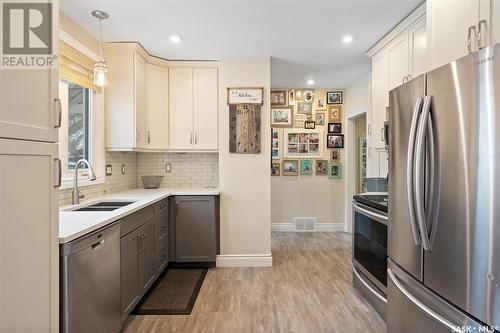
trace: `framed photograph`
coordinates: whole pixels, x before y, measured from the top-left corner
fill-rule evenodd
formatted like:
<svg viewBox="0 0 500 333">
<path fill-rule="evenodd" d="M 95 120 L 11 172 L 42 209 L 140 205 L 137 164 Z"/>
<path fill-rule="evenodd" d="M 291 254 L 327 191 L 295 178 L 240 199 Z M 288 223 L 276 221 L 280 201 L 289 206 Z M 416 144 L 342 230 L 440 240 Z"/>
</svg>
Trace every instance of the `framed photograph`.
<svg viewBox="0 0 500 333">
<path fill-rule="evenodd" d="M 300 175 L 303 176 L 312 176 L 313 174 L 313 160 L 309 159 L 304 159 L 300 161 Z"/>
<path fill-rule="evenodd" d="M 287 91 L 285 90 L 272 90 L 270 94 L 270 98 L 271 106 L 286 106 L 288 105 L 287 98 Z"/>
<path fill-rule="evenodd" d="M 284 145 L 283 143 L 284 151 L 283 156 L 286 158 L 321 158 L 323 155 L 323 131 L 315 129 L 297 129 L 284 129 L 283 138 L 284 136 Z"/>
<path fill-rule="evenodd" d="M 299 160 L 285 160 L 287 159 L 283 160 L 283 175 L 286 176 L 296 176 L 298 175 L 299 165 Z"/>
<path fill-rule="evenodd" d="M 271 176 L 280 176 L 281 164 L 278 162 L 273 162 L 271 166 Z"/>
<path fill-rule="evenodd" d="M 304 90 L 300 89 L 295 89 L 295 101 L 298 102 L 302 102 L 304 99 Z"/>
<path fill-rule="evenodd" d="M 301 114 L 305 114 L 307 115 L 312 114 L 312 105 L 311 103 L 299 102 L 297 105 L 297 113 Z"/>
<path fill-rule="evenodd" d="M 293 107 L 295 100 L 295 89 L 290 89 L 288 92 L 288 101 L 289 105 L 292 105 Z"/>
<path fill-rule="evenodd" d="M 318 111 L 322 111 L 326 110 L 326 99 L 324 98 L 317 98 L 315 104 L 317 112 Z"/>
<path fill-rule="evenodd" d="M 315 125 L 316 125 L 315 121 L 311 120 L 306 120 L 304 123 L 304 128 L 307 129 L 315 129 Z"/>
<path fill-rule="evenodd" d="M 326 160 L 316 160 L 315 167 L 315 175 L 318 176 L 327 176 L 328 166 L 328 161 Z"/>
<path fill-rule="evenodd" d="M 241 88 L 227 88 L 227 104 L 231 105 L 242 104 L 250 104 L 263 105 L 263 92 L 264 88 L 260 87 L 254 87 L 256 88 L 248 87 L 243 87 Z"/>
<path fill-rule="evenodd" d="M 342 165 L 339 163 L 334 163 L 330 162 L 328 165 L 328 178 L 331 179 L 342 179 Z"/>
<path fill-rule="evenodd" d="M 333 123 L 329 123 L 328 126 L 328 133 L 331 133 L 338 134 L 342 133 L 342 123 L 335 122 Z"/>
<path fill-rule="evenodd" d="M 272 153 L 272 159 L 279 159 L 280 157 L 280 132 L 278 129 L 272 128 Z"/>
<path fill-rule="evenodd" d="M 338 149 L 333 149 L 331 152 L 331 160 L 334 161 L 340 161 L 340 157 L 341 151 Z"/>
<path fill-rule="evenodd" d="M 342 104 L 343 102 L 343 95 L 342 91 L 335 91 L 331 92 L 327 92 L 327 97 L 326 95 L 327 103 L 328 104 Z"/>
<path fill-rule="evenodd" d="M 325 123 L 325 113 L 318 113 L 318 111 L 315 115 L 315 119 L 316 125 L 324 125 Z"/>
<path fill-rule="evenodd" d="M 309 90 L 311 89 L 304 91 L 304 102 L 308 103 L 312 103 L 314 99 L 314 90 Z"/>
<path fill-rule="evenodd" d="M 271 108 L 271 126 L 278 127 L 292 127 L 294 123 L 293 122 L 293 109 L 292 105 L 287 107 Z"/>
<path fill-rule="evenodd" d="M 294 123 L 293 127 L 300 128 L 304 128 L 304 124 L 307 119 L 307 116 L 304 114 L 295 114 L 294 117 L 293 121 Z"/>
<path fill-rule="evenodd" d="M 327 134 L 327 148 L 344 148 L 344 135 L 342 134 Z"/>
<path fill-rule="evenodd" d="M 328 121 L 331 122 L 341 122 L 342 120 L 342 107 L 339 105 L 329 105 L 328 108 Z"/>
</svg>

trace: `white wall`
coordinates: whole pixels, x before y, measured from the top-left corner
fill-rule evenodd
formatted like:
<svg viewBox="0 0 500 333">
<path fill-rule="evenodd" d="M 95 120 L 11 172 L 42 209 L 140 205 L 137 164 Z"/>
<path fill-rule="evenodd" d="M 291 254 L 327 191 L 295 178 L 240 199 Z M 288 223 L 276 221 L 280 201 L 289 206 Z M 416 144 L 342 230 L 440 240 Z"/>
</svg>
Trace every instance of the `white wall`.
<svg viewBox="0 0 500 333">
<path fill-rule="evenodd" d="M 272 209 L 272 229 L 278 231 L 294 231 L 293 218 L 298 217 L 315 217 L 317 221 L 317 231 L 333 231 L 344 230 L 345 219 L 344 212 L 345 190 L 344 179 L 330 179 L 326 176 L 314 176 L 277 176 L 271 177 Z M 330 161 L 331 149 L 326 149 L 326 140 L 328 129 L 328 118 L 326 110 L 317 110 L 315 101 L 319 98 L 326 98 L 326 91 L 337 91 L 340 89 L 314 89 L 313 115 L 318 112 L 326 114 L 325 125 L 316 125 L 316 129 L 322 130 L 324 142 L 323 147 L 323 156 L 314 160 L 322 159 Z M 281 158 L 272 161 L 282 163 L 284 151 L 284 142 L 283 129 L 277 128 L 280 133 L 280 148 Z M 340 163 L 344 163 L 344 149 L 340 149 Z M 296 114 L 297 102 L 293 108 Z M 341 121 L 344 125 L 345 115 Z"/>
<path fill-rule="evenodd" d="M 270 106 L 269 102 L 270 82 L 270 57 L 259 57 L 257 58 L 238 58 L 221 60 L 219 68 L 219 186 L 221 191 L 220 210 L 220 236 L 221 254 L 217 259 L 217 266 L 272 266 L 271 245 L 271 195 L 270 156 L 271 143 L 270 132 Z M 263 87 L 265 97 L 261 112 L 261 154 L 237 154 L 229 153 L 229 108 L 227 104 L 227 87 Z"/>
<path fill-rule="evenodd" d="M 345 181 L 345 203 L 346 231 L 351 232 L 352 220 L 352 211 L 351 207 L 352 197 L 356 192 L 356 175 L 355 156 L 356 152 L 355 131 L 355 126 L 354 119 L 359 116 L 369 112 L 371 103 L 371 72 L 361 78 L 345 89 L 345 106 L 344 110 L 345 122 L 345 137 L 346 143 L 344 169 Z M 369 115 L 367 115 L 367 120 L 369 119 Z"/>
</svg>

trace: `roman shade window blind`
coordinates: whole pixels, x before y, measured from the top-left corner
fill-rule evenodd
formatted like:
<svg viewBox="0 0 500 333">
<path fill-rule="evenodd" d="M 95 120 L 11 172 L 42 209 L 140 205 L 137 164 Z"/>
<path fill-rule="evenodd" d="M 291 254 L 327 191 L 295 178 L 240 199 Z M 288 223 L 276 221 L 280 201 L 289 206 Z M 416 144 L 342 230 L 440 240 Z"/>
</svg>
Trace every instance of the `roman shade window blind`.
<svg viewBox="0 0 500 333">
<path fill-rule="evenodd" d="M 96 91 L 99 91 L 100 88 L 93 83 L 93 68 L 95 61 L 89 57 L 68 44 L 60 40 L 59 43 L 60 52 L 59 71 L 60 80 L 65 80 Z"/>
</svg>

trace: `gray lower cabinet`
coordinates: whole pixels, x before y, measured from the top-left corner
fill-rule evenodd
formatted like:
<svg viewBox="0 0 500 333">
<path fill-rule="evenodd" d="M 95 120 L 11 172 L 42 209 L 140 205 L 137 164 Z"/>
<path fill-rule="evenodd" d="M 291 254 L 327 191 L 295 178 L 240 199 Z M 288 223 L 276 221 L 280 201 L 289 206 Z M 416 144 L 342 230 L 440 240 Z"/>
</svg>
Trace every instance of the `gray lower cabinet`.
<svg viewBox="0 0 500 333">
<path fill-rule="evenodd" d="M 123 321 L 137 303 L 139 299 L 139 276 L 138 272 L 139 262 L 139 242 L 138 231 L 134 231 L 121 238 L 121 293 L 122 315 L 122 319 Z"/>
<path fill-rule="evenodd" d="M 216 201 L 218 202 L 218 197 L 214 196 L 175 196 L 174 200 L 175 210 L 175 261 L 180 263 L 185 262 L 215 262 L 217 251 L 218 253 L 218 235 Z"/>
<path fill-rule="evenodd" d="M 138 231 L 139 243 L 139 271 L 138 269 L 139 277 L 139 285 L 140 293 L 143 294 L 147 291 L 154 281 L 157 271 L 157 265 L 155 247 L 155 224 L 153 220 L 143 225 Z"/>
<path fill-rule="evenodd" d="M 168 229 L 168 200 L 166 199 L 147 207 L 124 218 L 120 222 L 124 232 L 121 236 L 121 298 L 122 320 L 123 322 L 154 282 L 161 272 L 166 266 L 168 261 L 166 256 L 163 258 L 162 265 L 159 264 L 159 252 L 162 252 L 159 240 L 159 231 L 163 231 Z M 166 223 L 164 218 L 166 215 Z"/>
</svg>

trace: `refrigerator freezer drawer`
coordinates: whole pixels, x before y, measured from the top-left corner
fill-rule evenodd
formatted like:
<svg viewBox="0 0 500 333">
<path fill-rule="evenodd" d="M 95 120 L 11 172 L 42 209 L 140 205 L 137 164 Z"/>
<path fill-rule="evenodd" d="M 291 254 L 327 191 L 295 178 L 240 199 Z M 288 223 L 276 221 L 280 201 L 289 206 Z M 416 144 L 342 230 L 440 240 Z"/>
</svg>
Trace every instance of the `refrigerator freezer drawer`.
<svg viewBox="0 0 500 333">
<path fill-rule="evenodd" d="M 397 333 L 401 332 L 410 333 L 432 332 L 437 333 L 464 332 L 494 332 L 493 328 L 488 327 L 462 312 L 435 294 L 430 291 L 419 282 L 400 268 L 393 262 L 389 260 L 388 279 L 387 333 Z"/>
</svg>

